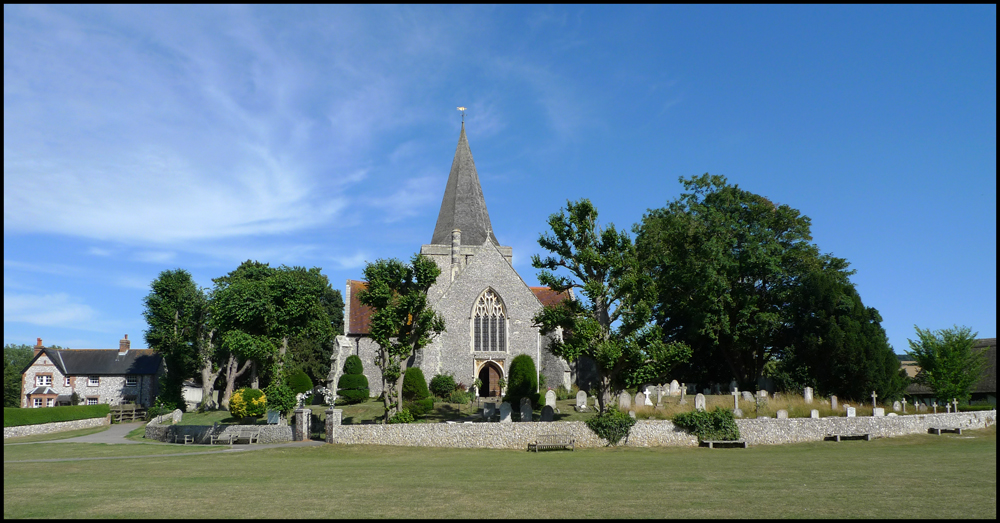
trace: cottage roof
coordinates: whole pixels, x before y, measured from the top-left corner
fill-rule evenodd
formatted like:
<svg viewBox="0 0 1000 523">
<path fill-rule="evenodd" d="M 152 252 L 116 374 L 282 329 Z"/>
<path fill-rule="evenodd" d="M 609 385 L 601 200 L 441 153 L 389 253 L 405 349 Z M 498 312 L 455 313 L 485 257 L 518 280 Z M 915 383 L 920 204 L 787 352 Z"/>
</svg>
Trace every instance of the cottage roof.
<svg viewBox="0 0 1000 523">
<path fill-rule="evenodd" d="M 479 179 L 464 128 L 463 122 L 459 139 L 431 243 L 441 245 L 451 245 L 452 230 L 461 229 L 461 245 L 482 245 L 488 237 L 495 245 L 500 245 L 493 232 Z"/>
<path fill-rule="evenodd" d="M 43 348 L 40 353 L 44 353 L 63 374 L 72 376 L 79 375 L 147 375 L 156 374 L 162 361 L 162 356 L 157 354 L 151 349 L 132 349 L 123 354 L 116 349 L 61 349 Z"/>
</svg>

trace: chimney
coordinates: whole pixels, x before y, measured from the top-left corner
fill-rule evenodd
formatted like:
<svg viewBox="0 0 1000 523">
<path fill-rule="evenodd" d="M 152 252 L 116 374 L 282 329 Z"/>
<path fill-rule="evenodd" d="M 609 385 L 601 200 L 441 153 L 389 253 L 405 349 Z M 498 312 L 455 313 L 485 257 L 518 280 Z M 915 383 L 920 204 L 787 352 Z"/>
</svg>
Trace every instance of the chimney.
<svg viewBox="0 0 1000 523">
<path fill-rule="evenodd" d="M 40 338 L 36 338 L 37 340 L 36 345 L 34 348 L 34 356 L 37 356 L 41 351 L 44 347 L 43 348 L 42 338 L 38 337 Z"/>
<path fill-rule="evenodd" d="M 130 346 L 130 342 L 126 333 L 121 341 L 120 339 L 119 351 L 119 355 L 124 355 L 129 350 Z"/>
<path fill-rule="evenodd" d="M 451 261 L 451 279 L 453 282 L 462 269 L 462 257 L 460 252 L 461 246 L 461 230 L 457 228 L 452 230 Z"/>
</svg>

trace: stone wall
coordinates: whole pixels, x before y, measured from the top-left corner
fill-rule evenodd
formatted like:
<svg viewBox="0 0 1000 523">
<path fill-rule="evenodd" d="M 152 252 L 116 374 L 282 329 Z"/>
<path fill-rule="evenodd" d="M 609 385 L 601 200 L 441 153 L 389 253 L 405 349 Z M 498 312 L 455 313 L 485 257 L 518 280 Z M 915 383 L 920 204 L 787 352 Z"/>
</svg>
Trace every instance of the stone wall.
<svg viewBox="0 0 1000 523">
<path fill-rule="evenodd" d="M 575 440 L 575 446 L 579 448 L 603 447 L 607 442 L 593 434 L 583 422 L 485 423 L 425 423 L 386 425 L 339 425 L 340 414 L 339 410 L 332 415 L 328 410 L 327 443 L 474 448 L 524 449 L 541 434 L 559 434 Z M 979 429 L 995 424 L 997 415 L 995 410 L 952 414 L 928 414 L 882 417 L 799 419 L 747 419 L 735 420 L 741 431 L 741 437 L 751 445 L 778 444 L 822 440 L 827 433 L 870 433 L 874 437 L 888 437 L 927 432 L 929 427 L 960 427 L 964 429 Z M 666 420 L 639 420 L 632 429 L 628 440 L 622 445 L 634 447 L 678 446 L 697 446 L 697 438 Z"/>
<path fill-rule="evenodd" d="M 4 439 L 12 437 L 19 437 L 31 435 L 45 434 L 97 427 L 110 425 L 110 415 L 101 417 L 69 421 L 10 427 L 4 427 Z"/>
<path fill-rule="evenodd" d="M 194 437 L 194 442 L 200 444 L 211 444 L 210 437 L 216 427 L 212 426 L 160 424 L 157 418 L 146 425 L 144 438 L 152 440 L 171 443 L 175 442 L 177 436 L 190 435 Z M 285 425 L 261 425 L 254 428 L 259 429 L 259 443 L 263 444 L 276 443 L 283 443 L 292 441 L 292 427 Z M 241 428 L 246 428 L 246 426 L 236 425 L 220 425 L 221 430 L 220 434 L 238 434 Z"/>
</svg>

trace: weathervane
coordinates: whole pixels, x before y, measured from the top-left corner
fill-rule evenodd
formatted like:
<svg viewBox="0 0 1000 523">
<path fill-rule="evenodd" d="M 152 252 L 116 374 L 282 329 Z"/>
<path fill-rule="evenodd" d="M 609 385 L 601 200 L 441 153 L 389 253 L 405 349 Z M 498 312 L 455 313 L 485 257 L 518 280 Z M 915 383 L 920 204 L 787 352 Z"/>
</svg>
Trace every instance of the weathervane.
<svg viewBox="0 0 1000 523">
<path fill-rule="evenodd" d="M 464 107 L 457 107 L 458 110 L 461 111 L 462 115 L 462 122 L 464 125 L 464 119 L 466 108 Z"/>
</svg>

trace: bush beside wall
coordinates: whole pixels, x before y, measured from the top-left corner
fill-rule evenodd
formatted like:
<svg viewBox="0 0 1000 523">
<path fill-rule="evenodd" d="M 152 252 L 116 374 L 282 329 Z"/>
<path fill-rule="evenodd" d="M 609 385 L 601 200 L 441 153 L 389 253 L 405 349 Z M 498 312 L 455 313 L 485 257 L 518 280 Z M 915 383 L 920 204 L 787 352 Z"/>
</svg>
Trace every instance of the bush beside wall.
<svg viewBox="0 0 1000 523">
<path fill-rule="evenodd" d="M 98 405 L 64 406 L 41 408 L 4 408 L 4 427 L 30 425 L 104 417 L 110 413 L 110 407 L 107 403 Z"/>
</svg>

